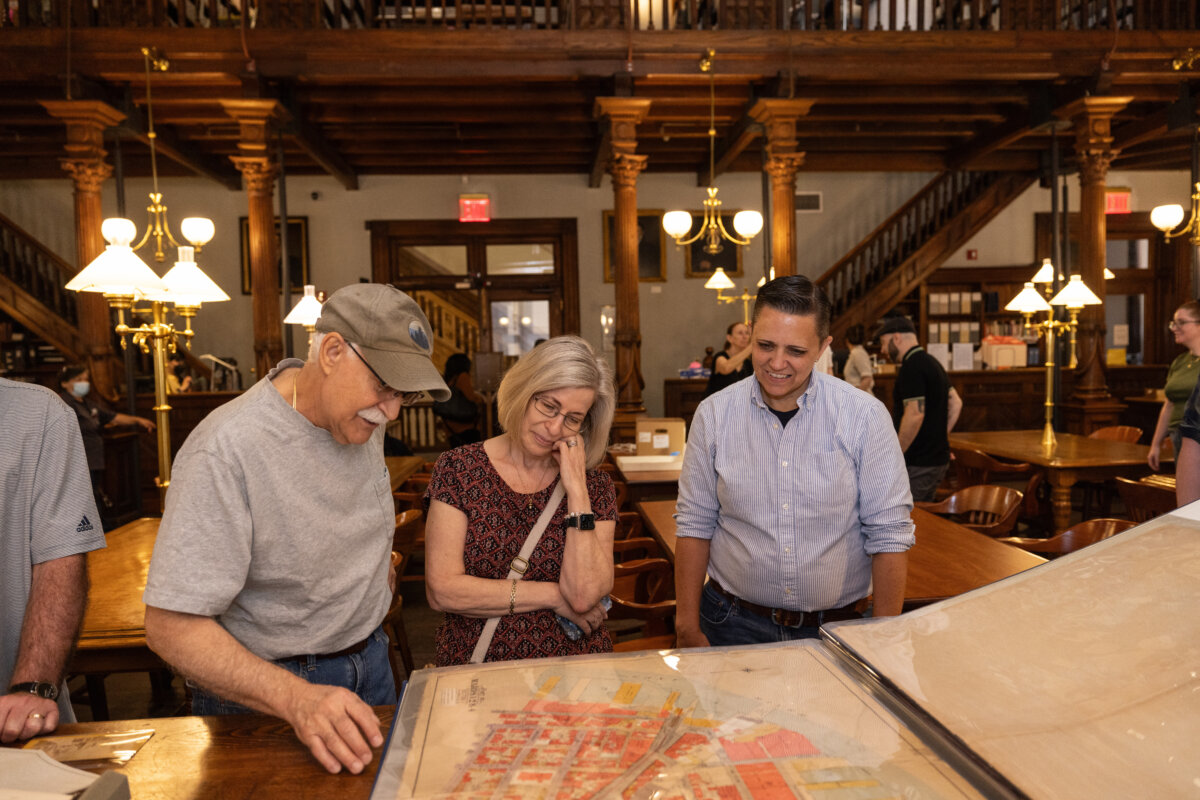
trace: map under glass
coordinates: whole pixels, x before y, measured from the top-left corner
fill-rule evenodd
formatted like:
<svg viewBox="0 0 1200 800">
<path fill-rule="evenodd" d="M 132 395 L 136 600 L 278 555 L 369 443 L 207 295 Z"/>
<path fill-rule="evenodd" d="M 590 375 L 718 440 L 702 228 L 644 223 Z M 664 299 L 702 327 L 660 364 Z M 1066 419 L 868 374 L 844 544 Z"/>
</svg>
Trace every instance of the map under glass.
<svg viewBox="0 0 1200 800">
<path fill-rule="evenodd" d="M 416 671 L 403 700 L 372 793 L 373 800 L 397 798 L 659 798 L 875 800 L 879 798 L 944 798 L 979 797 L 972 787 L 836 665 L 819 641 L 781 645 L 573 657 Z"/>
</svg>

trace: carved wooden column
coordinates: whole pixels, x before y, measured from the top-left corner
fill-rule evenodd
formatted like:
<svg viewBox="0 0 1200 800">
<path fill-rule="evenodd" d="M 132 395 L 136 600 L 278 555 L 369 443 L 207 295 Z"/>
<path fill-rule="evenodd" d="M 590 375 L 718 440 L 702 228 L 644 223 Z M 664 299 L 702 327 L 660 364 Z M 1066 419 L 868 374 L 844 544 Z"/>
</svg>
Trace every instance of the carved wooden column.
<svg viewBox="0 0 1200 800">
<path fill-rule="evenodd" d="M 282 120 L 286 112 L 276 100 L 240 99 L 220 101 L 226 113 L 240 123 L 239 156 L 231 156 L 231 161 L 242 174 L 249 204 L 248 229 L 252 296 L 255 366 L 257 377 L 265 376 L 283 357 L 280 302 L 279 251 L 276 234 L 273 195 L 278 166 L 274 158 L 274 137 L 276 124 Z"/>
<path fill-rule="evenodd" d="M 596 99 L 595 114 L 607 127 L 612 149 L 608 170 L 612 178 L 614 197 L 614 270 L 616 311 L 614 338 L 618 401 L 612 436 L 613 441 L 633 441 L 635 433 L 635 416 L 645 411 L 642 394 L 644 382 L 640 367 L 640 332 L 637 239 L 637 176 L 645 168 L 647 156 L 636 154 L 636 126 L 647 114 L 651 101 L 647 99 L 609 97 Z"/>
<path fill-rule="evenodd" d="M 803 99 L 760 99 L 749 112 L 750 116 L 763 126 L 767 141 L 767 152 L 764 168 L 770 176 L 772 189 L 772 214 L 771 225 L 772 263 L 777 277 L 796 274 L 795 219 L 794 199 L 796 173 L 804 161 L 805 153 L 797 151 L 796 119 L 808 113 L 814 101 Z"/>
<path fill-rule="evenodd" d="M 66 157 L 59 161 L 74 183 L 74 195 L 77 269 L 81 270 L 106 249 L 101 229 L 102 218 L 101 188 L 104 181 L 111 176 L 113 169 L 105 160 L 107 153 L 103 147 L 103 131 L 123 120 L 126 116 L 102 101 L 42 101 L 41 105 L 54 117 L 64 121 L 67 127 Z M 95 391 L 111 402 L 117 398 L 117 361 L 112 346 L 113 327 L 107 303 L 98 292 L 82 292 L 77 295 L 78 324 L 85 351 L 83 355 Z"/>
<path fill-rule="evenodd" d="M 1075 149 L 1080 175 L 1081 196 L 1080 200 L 1079 261 L 1074 271 L 1101 300 L 1105 300 L 1106 222 L 1105 184 L 1110 163 L 1118 151 L 1112 150 L 1111 118 L 1131 101 L 1130 97 L 1101 97 L 1082 97 L 1059 112 L 1059 116 L 1072 120 L 1076 132 Z M 1105 317 L 1103 305 L 1086 307 L 1080 314 L 1076 340 L 1077 366 L 1073 392 L 1063 405 L 1065 421 L 1070 432 L 1086 434 L 1097 428 L 1118 423 L 1119 414 L 1126 406 L 1108 393 L 1104 369 L 1105 359 Z"/>
</svg>

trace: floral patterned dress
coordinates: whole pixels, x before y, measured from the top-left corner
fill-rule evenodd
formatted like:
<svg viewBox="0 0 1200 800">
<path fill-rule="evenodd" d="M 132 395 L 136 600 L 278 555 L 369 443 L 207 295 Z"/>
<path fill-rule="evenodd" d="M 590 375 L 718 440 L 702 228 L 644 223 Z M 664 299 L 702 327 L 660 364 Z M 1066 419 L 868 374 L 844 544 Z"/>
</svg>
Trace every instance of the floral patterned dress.
<svg viewBox="0 0 1200 800">
<path fill-rule="evenodd" d="M 467 575 L 488 579 L 506 579 L 512 559 L 517 555 L 559 480 L 533 495 L 514 492 L 496 471 L 480 442 L 447 451 L 438 460 L 423 502 L 427 511 L 431 500 L 438 500 L 462 511 L 467 517 L 467 531 L 464 546 L 464 562 Z M 552 610 L 544 610 L 502 616 L 484 661 L 497 661 L 610 652 L 613 644 L 605 626 L 573 642 L 566 635 Z M 445 666 L 468 663 L 481 634 L 485 620 L 447 612 L 436 636 L 436 664 Z M 530 565 L 521 581 L 558 581 L 561 572 L 566 536 L 565 526 L 566 502 L 564 497 L 529 559 Z M 598 520 L 616 520 L 614 487 L 607 473 L 589 470 L 586 479 L 592 510 Z"/>
</svg>

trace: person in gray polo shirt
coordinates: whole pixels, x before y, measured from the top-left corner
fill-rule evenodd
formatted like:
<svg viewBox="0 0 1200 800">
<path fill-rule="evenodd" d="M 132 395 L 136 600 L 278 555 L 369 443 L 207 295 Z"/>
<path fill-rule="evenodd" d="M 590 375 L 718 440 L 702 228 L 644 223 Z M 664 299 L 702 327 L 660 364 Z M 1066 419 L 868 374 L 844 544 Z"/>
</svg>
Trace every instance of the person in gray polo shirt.
<svg viewBox="0 0 1200 800">
<path fill-rule="evenodd" d="M 144 595 L 148 645 L 190 682 L 194 714 L 265 712 L 284 718 L 327 770 L 360 773 L 383 738 L 371 706 L 395 703 L 395 692 L 381 624 L 391 598 L 389 575 L 394 513 L 390 482 L 382 451 L 385 424 L 425 392 L 442 401 L 451 395 L 431 359 L 433 331 L 413 299 L 388 285 L 356 284 L 335 291 L 324 304 L 307 360 L 286 359 L 240 397 L 213 411 L 190 435 L 177 456 Z"/>
</svg>

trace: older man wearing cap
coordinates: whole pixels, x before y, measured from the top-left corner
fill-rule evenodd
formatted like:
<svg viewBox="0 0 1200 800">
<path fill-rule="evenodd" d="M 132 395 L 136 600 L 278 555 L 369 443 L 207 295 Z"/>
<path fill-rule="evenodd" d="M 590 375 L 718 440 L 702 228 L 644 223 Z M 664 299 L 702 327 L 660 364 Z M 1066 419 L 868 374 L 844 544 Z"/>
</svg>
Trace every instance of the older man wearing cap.
<svg viewBox="0 0 1200 800">
<path fill-rule="evenodd" d="M 886 317 L 878 330 L 880 348 L 899 368 L 893 391 L 892 415 L 908 473 L 913 501 L 933 501 L 937 487 L 945 474 L 950 460 L 948 434 L 954 428 L 962 408 L 962 401 L 948 379 L 942 365 L 919 345 L 913 323 L 905 316 Z"/>
<path fill-rule="evenodd" d="M 424 392 L 443 400 L 451 394 L 430 360 L 432 335 L 428 321 L 412 298 L 389 286 L 359 283 L 336 291 L 324 304 L 307 362 L 287 358 L 247 392 L 211 413 L 193 432 L 179 451 L 144 595 L 148 645 L 189 680 L 196 714 L 238 713 L 255 710 L 283 717 L 327 770 L 360 772 L 383 739 L 371 705 L 394 703 L 394 686 L 380 624 L 390 603 L 389 572 L 394 515 L 390 484 L 382 453 L 385 423 Z"/>
</svg>

